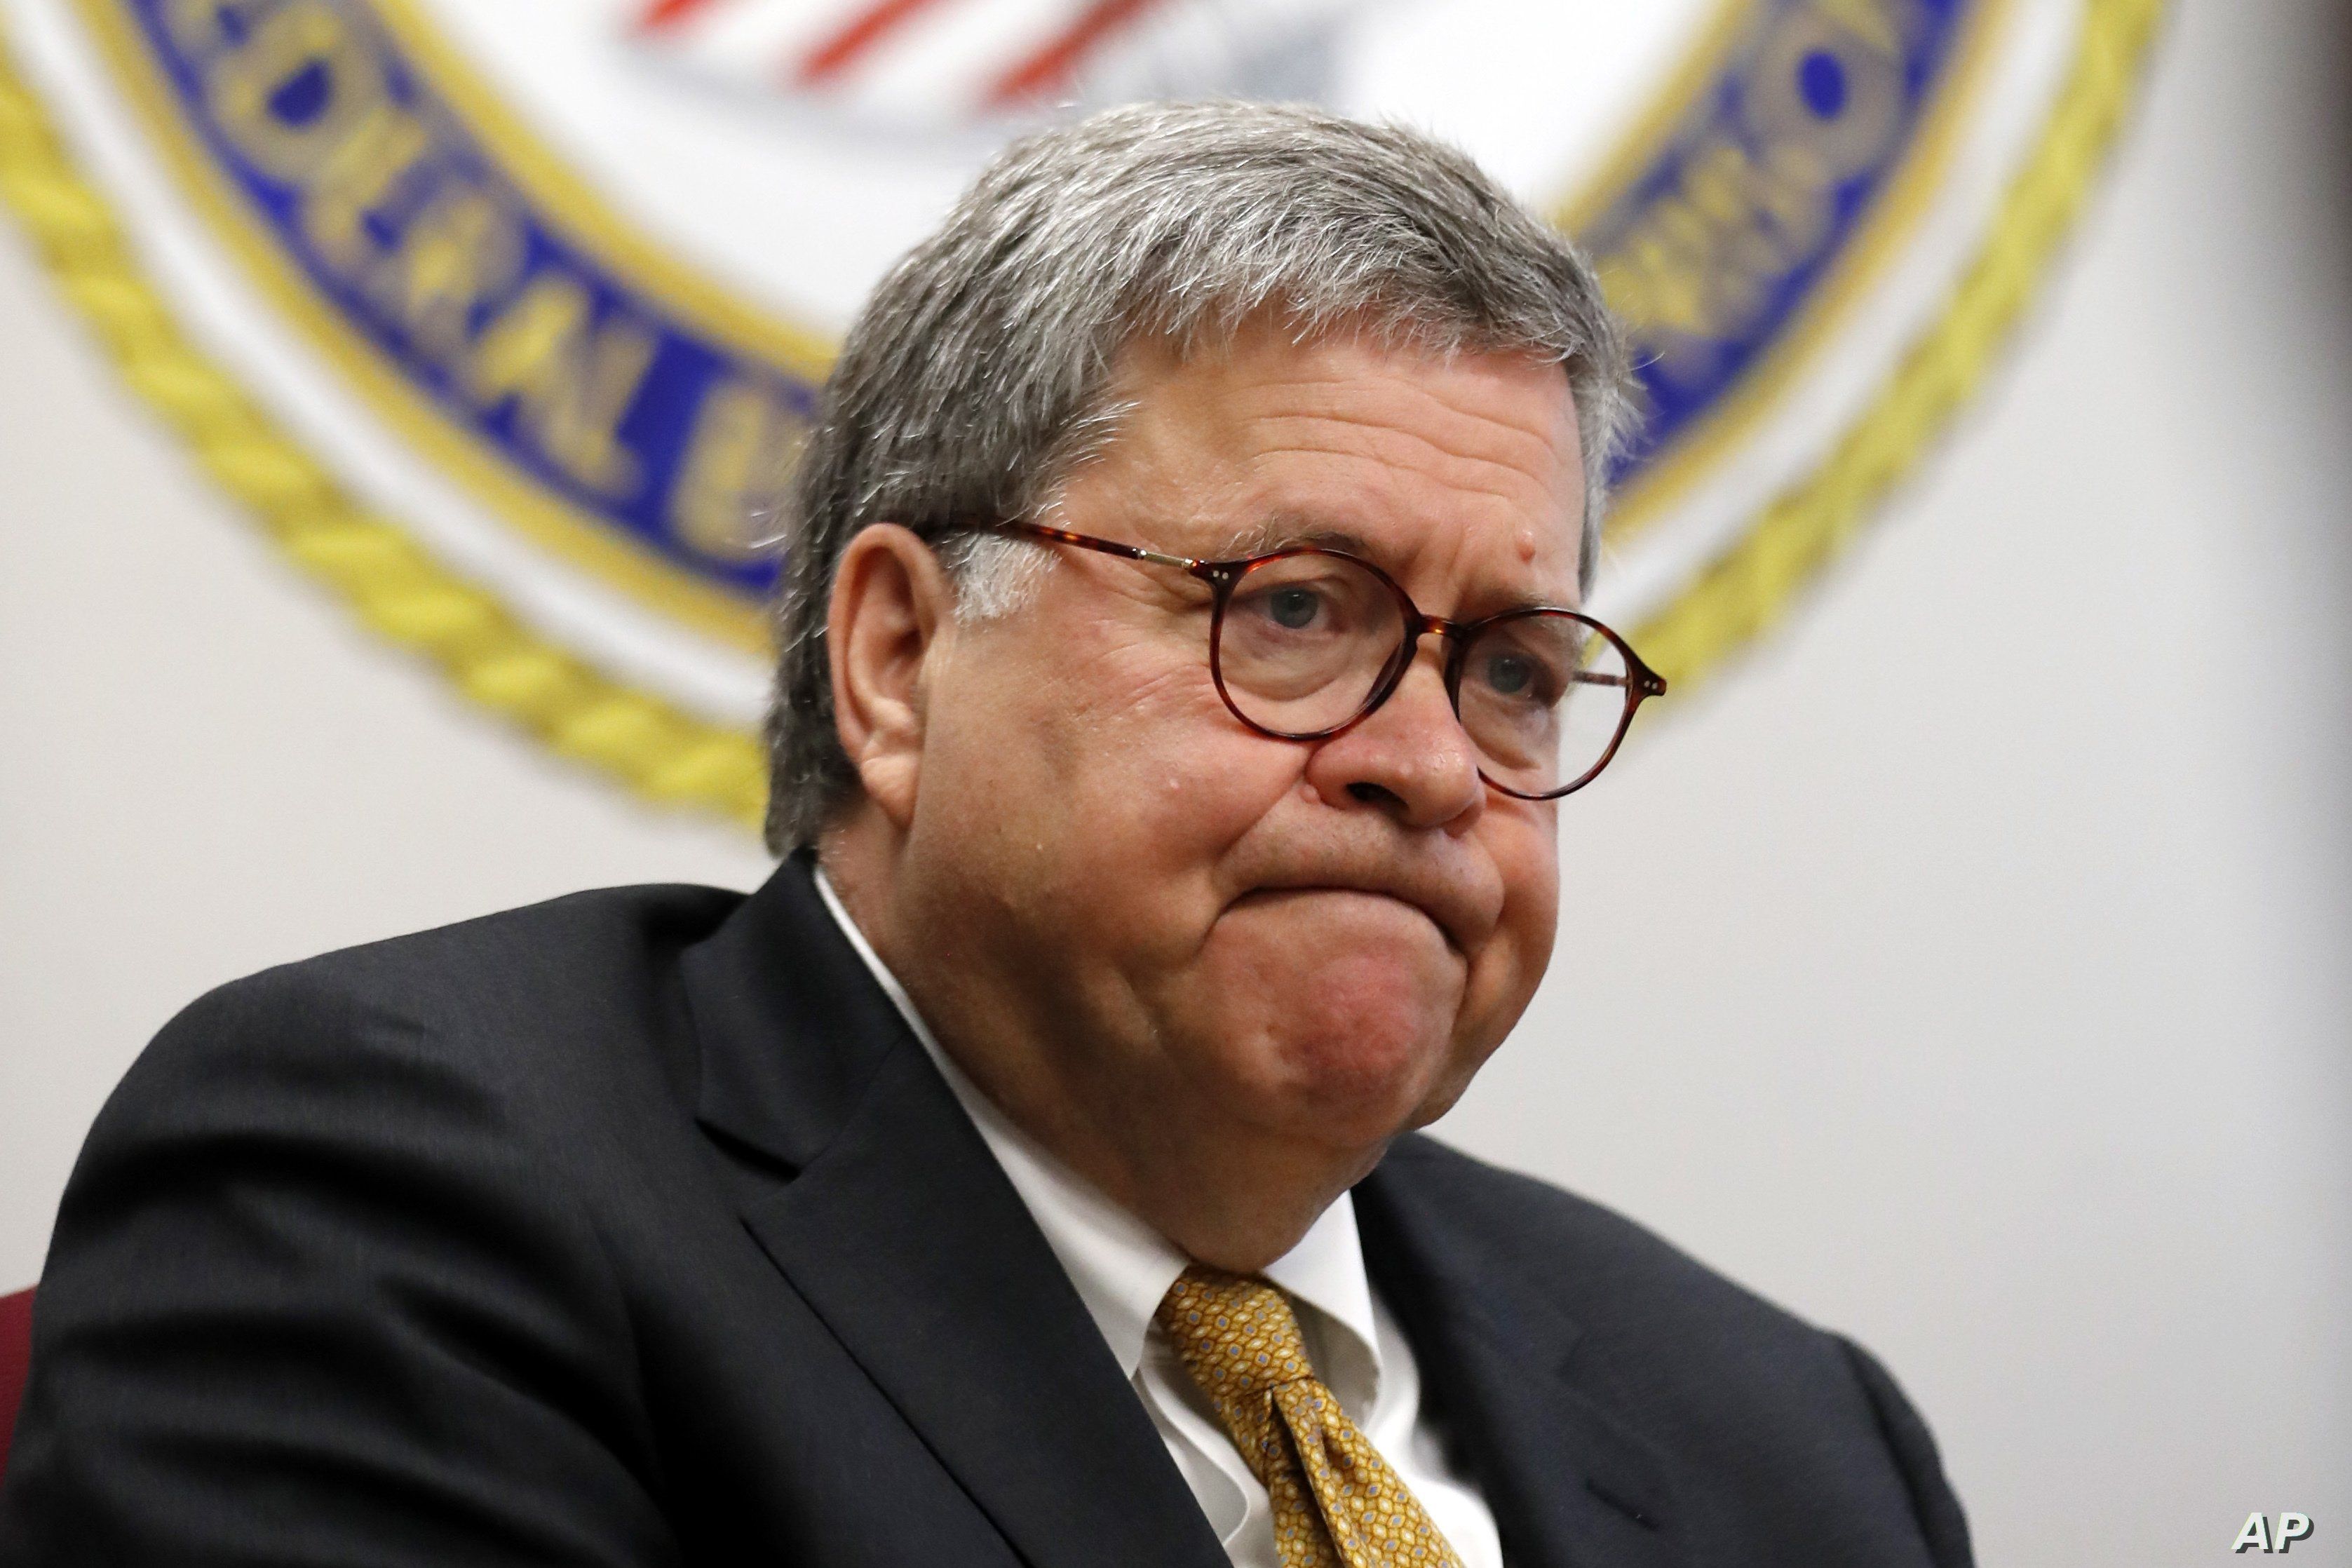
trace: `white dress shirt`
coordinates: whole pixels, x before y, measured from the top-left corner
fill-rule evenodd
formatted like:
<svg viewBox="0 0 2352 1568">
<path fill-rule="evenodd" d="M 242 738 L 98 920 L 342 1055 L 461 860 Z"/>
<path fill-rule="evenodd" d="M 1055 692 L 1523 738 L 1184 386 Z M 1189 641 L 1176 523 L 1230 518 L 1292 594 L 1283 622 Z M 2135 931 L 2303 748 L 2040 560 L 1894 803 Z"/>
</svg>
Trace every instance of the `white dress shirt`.
<svg viewBox="0 0 2352 1568">
<path fill-rule="evenodd" d="M 1236 1568 L 1278 1568 L 1269 1501 L 1154 1321 L 1160 1300 L 1190 1262 L 1186 1257 L 1013 1124 L 945 1054 L 896 978 L 883 964 L 820 870 L 814 878 L 824 904 L 946 1079 L 1050 1244 Z M 1447 1462 L 1436 1432 L 1423 1417 L 1419 1368 L 1398 1326 L 1370 1288 L 1349 1194 L 1341 1194 L 1291 1250 L 1262 1271 L 1292 1300 L 1311 1361 L 1319 1377 L 1419 1501 L 1467 1568 L 1502 1568 L 1501 1552 L 1493 1515 L 1474 1486 Z"/>
</svg>

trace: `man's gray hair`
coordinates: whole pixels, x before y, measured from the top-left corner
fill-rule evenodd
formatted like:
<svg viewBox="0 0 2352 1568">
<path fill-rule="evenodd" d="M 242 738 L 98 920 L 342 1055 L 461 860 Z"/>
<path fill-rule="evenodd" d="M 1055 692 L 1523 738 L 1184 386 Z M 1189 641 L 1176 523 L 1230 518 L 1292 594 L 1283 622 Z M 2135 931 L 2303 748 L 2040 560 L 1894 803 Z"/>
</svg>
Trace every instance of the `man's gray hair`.
<svg viewBox="0 0 2352 1568">
<path fill-rule="evenodd" d="M 1624 349 L 1589 266 L 1558 229 L 1534 217 L 1460 152 L 1405 129 L 1361 124 L 1310 108 L 1222 101 L 1118 108 L 1021 140 L 995 158 L 935 234 L 904 257 L 874 290 L 847 335 L 790 489 L 785 579 L 778 605 L 779 673 L 768 729 L 772 776 L 766 840 L 781 855 L 810 843 L 858 785 L 835 729 L 825 630 L 835 565 L 852 535 L 885 520 L 921 530 L 957 519 L 1035 517 L 1078 463 L 1102 449 L 1124 411 L 1111 387 L 1121 352 L 1146 334 L 1167 334 L 1185 354 L 1217 351 L 1252 318 L 1274 310 L 1299 342 L 1334 330 L 1364 331 L 1423 352 L 1496 351 L 1532 353 L 1562 365 L 1576 400 L 1587 487 L 1581 571 L 1590 585 L 1609 463 L 1625 419 Z M 964 619 L 1003 614 L 1034 578 L 1036 545 L 967 533 L 939 542 Z"/>
</svg>

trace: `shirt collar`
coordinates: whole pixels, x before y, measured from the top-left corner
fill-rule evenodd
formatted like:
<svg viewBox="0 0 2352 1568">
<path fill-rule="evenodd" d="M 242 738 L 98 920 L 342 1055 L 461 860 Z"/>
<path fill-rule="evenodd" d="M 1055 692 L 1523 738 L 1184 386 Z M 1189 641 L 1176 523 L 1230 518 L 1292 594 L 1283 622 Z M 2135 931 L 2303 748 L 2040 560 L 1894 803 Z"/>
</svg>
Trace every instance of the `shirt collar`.
<svg viewBox="0 0 2352 1568">
<path fill-rule="evenodd" d="M 819 866 L 814 879 L 823 902 L 883 991 L 888 995 L 999 1162 L 1064 1268 L 1126 1375 L 1135 1377 L 1159 1304 L 1191 1260 L 1020 1128 L 976 1087 L 942 1048 L 898 979 L 880 960 Z M 1328 1347 L 1358 1363 L 1368 1376 L 1367 1403 L 1379 1384 L 1380 1359 L 1374 1311 L 1350 1195 L 1344 1193 L 1318 1216 L 1296 1246 L 1264 1269 L 1265 1279 L 1327 1318 L 1351 1343 Z M 1328 1381 L 1342 1369 L 1318 1368 Z"/>
<path fill-rule="evenodd" d="M 1265 1278 L 1293 1298 L 1321 1313 L 1352 1342 L 1337 1344 L 1327 1334 L 1322 1349 L 1358 1360 L 1364 1383 L 1360 1394 L 1367 1407 L 1375 1395 L 1380 1373 L 1379 1341 L 1372 1300 L 1350 1194 L 1343 1192 L 1318 1218 L 1292 1249 L 1263 1269 Z M 1327 1352 L 1317 1371 L 1337 1391 L 1349 1372 Z M 1343 1405 L 1355 1403 L 1342 1395 Z"/>
</svg>

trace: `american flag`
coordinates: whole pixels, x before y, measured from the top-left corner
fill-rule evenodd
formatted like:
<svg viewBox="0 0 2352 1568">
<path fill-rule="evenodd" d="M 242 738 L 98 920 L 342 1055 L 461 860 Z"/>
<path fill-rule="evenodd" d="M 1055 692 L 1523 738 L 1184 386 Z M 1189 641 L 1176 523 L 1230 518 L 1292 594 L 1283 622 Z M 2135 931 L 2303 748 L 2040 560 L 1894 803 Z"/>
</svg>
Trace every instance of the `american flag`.
<svg viewBox="0 0 2352 1568">
<path fill-rule="evenodd" d="M 825 102 L 862 119 L 953 122 L 1023 114 L 1051 105 L 1216 93 L 1285 98 L 1319 98 L 1347 24 L 1378 0 L 645 0 L 632 25 L 636 40 L 704 71 Z"/>
</svg>

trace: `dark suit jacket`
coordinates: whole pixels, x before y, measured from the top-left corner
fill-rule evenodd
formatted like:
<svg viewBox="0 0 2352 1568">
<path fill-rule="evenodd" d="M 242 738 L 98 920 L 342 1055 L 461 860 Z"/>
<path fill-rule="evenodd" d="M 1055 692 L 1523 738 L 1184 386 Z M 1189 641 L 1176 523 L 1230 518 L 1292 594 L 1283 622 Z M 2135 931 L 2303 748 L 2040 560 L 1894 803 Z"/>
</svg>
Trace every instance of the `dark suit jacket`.
<svg viewBox="0 0 2352 1568">
<path fill-rule="evenodd" d="M 602 891 L 271 971 L 207 995 L 162 1033 L 100 1115 L 67 1193 L 37 1311 L 34 1371 L 0 1509 L 0 1561 L 9 1564 L 746 1564 L 1220 1568 L 1224 1557 L 1142 1408 L 1014 1191 L 794 861 L 754 897 L 688 887 Z M 1513 1565 L 1950 1565 L 1969 1561 L 1965 1528 L 1926 1430 L 1881 1367 L 1853 1344 L 1795 1321 L 1601 1208 L 1411 1137 L 1356 1192 L 1369 1269 L 1422 1361 L 1432 1409 L 1491 1505 Z"/>
</svg>

